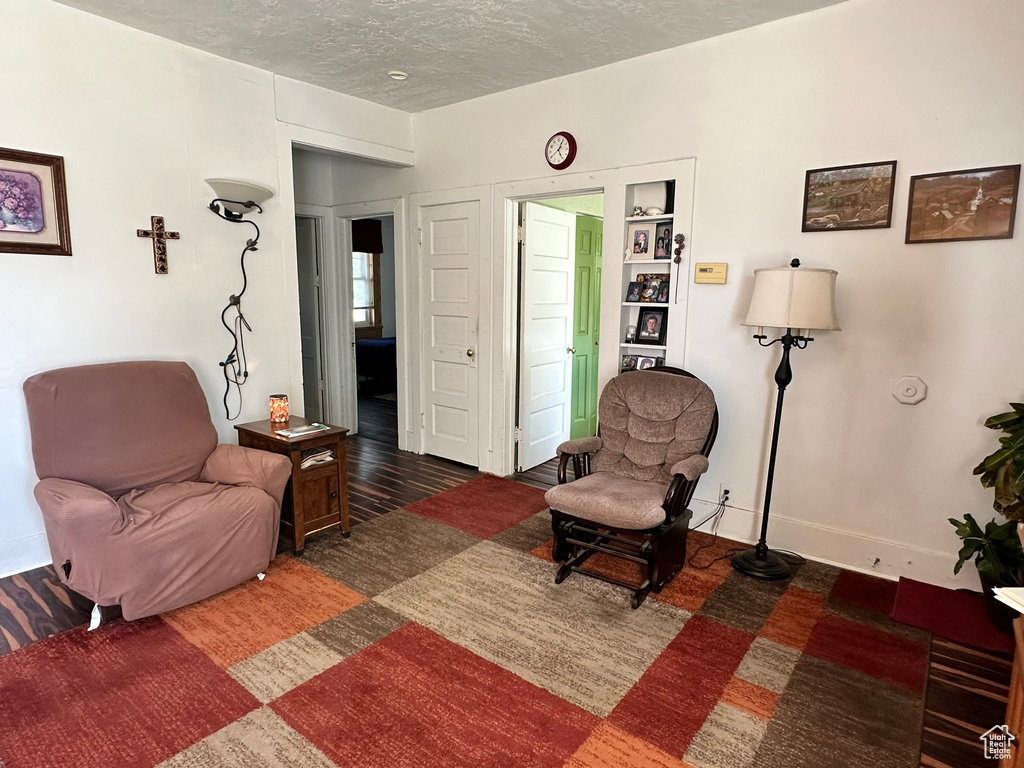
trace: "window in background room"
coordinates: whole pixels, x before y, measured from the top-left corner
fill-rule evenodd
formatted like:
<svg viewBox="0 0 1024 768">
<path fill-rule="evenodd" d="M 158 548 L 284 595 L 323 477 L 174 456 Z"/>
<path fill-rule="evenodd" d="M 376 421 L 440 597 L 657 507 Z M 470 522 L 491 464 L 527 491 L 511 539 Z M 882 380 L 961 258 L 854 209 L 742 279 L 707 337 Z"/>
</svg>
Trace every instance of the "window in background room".
<svg viewBox="0 0 1024 768">
<path fill-rule="evenodd" d="M 380 298 L 379 255 L 361 252 L 353 252 L 353 321 L 356 327 L 364 328 L 380 326 L 379 318 Z"/>
</svg>

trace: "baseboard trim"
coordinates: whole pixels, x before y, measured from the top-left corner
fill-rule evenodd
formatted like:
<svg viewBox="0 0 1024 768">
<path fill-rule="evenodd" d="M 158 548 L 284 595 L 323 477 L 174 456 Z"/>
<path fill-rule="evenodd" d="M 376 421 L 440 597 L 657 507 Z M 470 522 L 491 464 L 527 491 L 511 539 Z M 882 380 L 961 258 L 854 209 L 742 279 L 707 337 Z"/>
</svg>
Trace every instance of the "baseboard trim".
<svg viewBox="0 0 1024 768">
<path fill-rule="evenodd" d="M 51 564 L 52 560 L 45 535 L 41 532 L 30 536 L 0 543 L 0 578 L 9 576 Z"/>
<path fill-rule="evenodd" d="M 980 584 L 975 568 L 964 568 L 959 575 L 952 574 L 957 556 L 953 553 L 934 551 L 790 518 L 772 513 L 768 541 L 770 547 L 793 551 L 811 560 L 896 581 L 901 576 L 954 589 L 965 588 L 980 590 Z M 718 535 L 746 543 L 754 543 L 759 536 L 760 514 L 750 510 L 727 506 L 718 529 Z M 718 505 L 695 499 L 691 505 L 696 519 L 701 520 L 711 513 Z"/>
</svg>

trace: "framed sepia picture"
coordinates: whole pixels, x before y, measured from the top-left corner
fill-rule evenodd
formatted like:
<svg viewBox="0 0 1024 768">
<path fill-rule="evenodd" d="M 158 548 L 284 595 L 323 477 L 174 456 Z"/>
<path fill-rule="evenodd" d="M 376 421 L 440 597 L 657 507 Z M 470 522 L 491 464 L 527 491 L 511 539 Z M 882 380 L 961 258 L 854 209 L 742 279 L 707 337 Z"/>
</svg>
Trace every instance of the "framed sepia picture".
<svg viewBox="0 0 1024 768">
<path fill-rule="evenodd" d="M 628 284 L 625 300 L 627 302 L 638 302 L 641 300 L 640 293 L 641 295 L 642 284 L 639 282 L 633 281 Z"/>
<path fill-rule="evenodd" d="M 636 342 L 640 344 L 663 345 L 666 334 L 666 309 L 642 308 L 639 314 L 637 337 Z"/>
<path fill-rule="evenodd" d="M 905 244 L 921 243 L 1012 238 L 1019 185 L 1021 164 L 911 176 Z"/>
<path fill-rule="evenodd" d="M 655 228 L 655 222 L 635 222 L 629 224 L 627 232 L 627 246 L 629 260 L 649 260 L 654 258 L 654 249 L 652 245 Z"/>
<path fill-rule="evenodd" d="M 638 356 L 637 361 L 637 370 L 644 370 L 656 367 L 658 364 L 658 358 L 656 357 Z"/>
<path fill-rule="evenodd" d="M 888 228 L 891 224 L 894 183 L 897 161 L 881 162 L 810 170 L 806 172 L 802 227 L 803 232 Z"/>
<path fill-rule="evenodd" d="M 621 362 L 620 372 L 624 372 L 628 370 L 635 370 L 637 367 L 638 356 L 634 355 L 622 355 Z"/>
<path fill-rule="evenodd" d="M 63 158 L 11 149 L 0 148 L 0 252 L 61 255 L 71 256 L 71 246 Z"/>
</svg>

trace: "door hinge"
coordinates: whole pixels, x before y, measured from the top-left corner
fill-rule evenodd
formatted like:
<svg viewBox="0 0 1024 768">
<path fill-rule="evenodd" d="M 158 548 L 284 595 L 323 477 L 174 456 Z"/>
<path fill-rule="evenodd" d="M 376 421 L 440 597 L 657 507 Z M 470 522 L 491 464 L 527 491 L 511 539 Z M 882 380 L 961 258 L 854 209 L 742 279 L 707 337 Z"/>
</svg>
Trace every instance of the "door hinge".
<svg viewBox="0 0 1024 768">
<path fill-rule="evenodd" d="M 524 227 L 521 225 L 518 226 L 518 231 L 517 235 L 519 243 L 524 243 Z"/>
<path fill-rule="evenodd" d="M 322 283 L 321 282 L 321 278 L 318 276 L 314 278 L 314 286 L 318 288 L 321 287 Z"/>
<path fill-rule="evenodd" d="M 425 413 L 421 411 L 420 418 L 420 422 L 421 428 L 425 428 L 426 425 L 425 420 Z"/>
<path fill-rule="evenodd" d="M 421 245 L 423 244 L 422 229 L 420 226 L 418 229 L 417 227 L 418 244 Z"/>
<path fill-rule="evenodd" d="M 514 438 L 516 443 L 521 443 L 523 439 L 523 431 L 521 427 L 514 427 Z"/>
</svg>

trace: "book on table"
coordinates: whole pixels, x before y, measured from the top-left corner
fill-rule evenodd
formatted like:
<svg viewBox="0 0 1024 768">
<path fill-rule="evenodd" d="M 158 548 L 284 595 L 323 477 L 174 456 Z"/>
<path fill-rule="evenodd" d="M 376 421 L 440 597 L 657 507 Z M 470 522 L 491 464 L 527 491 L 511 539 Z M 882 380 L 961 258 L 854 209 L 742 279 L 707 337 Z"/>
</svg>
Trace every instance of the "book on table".
<svg viewBox="0 0 1024 768">
<path fill-rule="evenodd" d="M 289 439 L 308 435 L 323 431 L 330 429 L 329 426 L 315 422 L 305 426 L 275 430 L 275 434 Z"/>
<path fill-rule="evenodd" d="M 993 591 L 997 599 L 1022 614 L 1024 614 L 1024 587 L 994 587 Z"/>
</svg>

